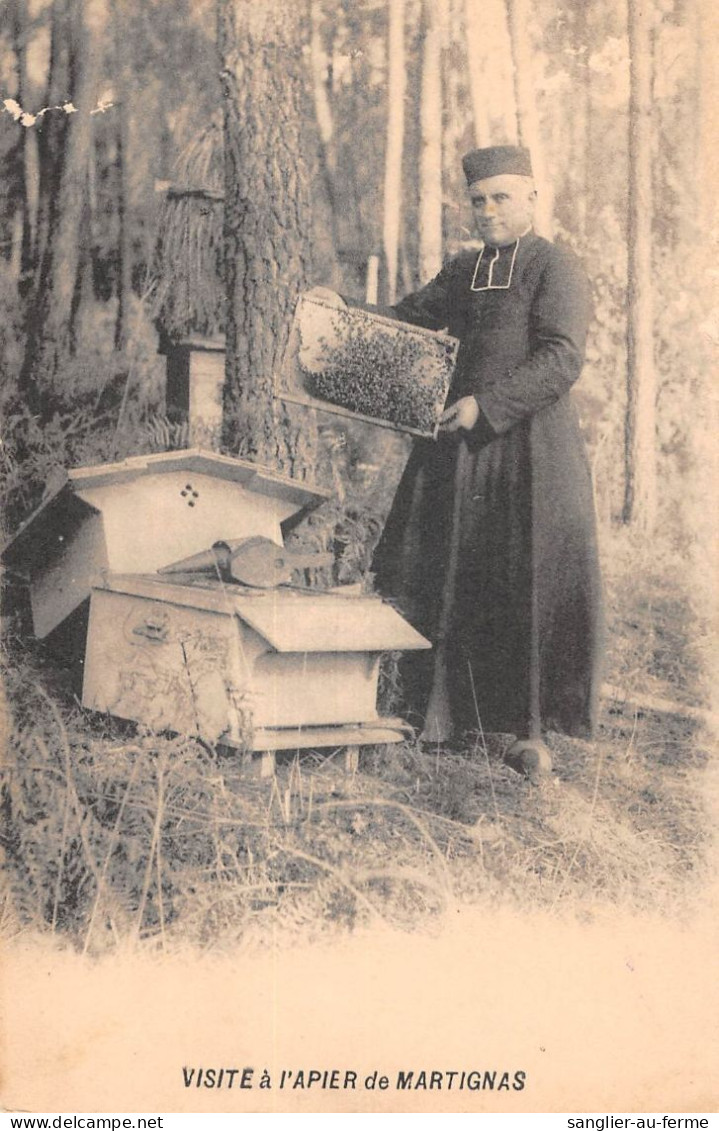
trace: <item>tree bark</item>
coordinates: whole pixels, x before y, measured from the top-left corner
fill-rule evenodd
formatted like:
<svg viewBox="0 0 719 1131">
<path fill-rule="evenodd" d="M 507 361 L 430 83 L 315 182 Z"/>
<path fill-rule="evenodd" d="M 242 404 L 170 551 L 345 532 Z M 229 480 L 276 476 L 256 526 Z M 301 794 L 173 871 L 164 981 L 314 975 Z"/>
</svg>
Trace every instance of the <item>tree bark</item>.
<svg viewBox="0 0 719 1131">
<path fill-rule="evenodd" d="M 426 282 L 438 273 L 442 265 L 442 175 L 443 171 L 442 152 L 442 70 L 443 6 L 440 0 L 424 0 L 422 12 L 422 74 L 420 100 L 421 147 L 420 153 L 419 240 L 419 272 L 421 281 Z"/>
<path fill-rule="evenodd" d="M 528 33 L 530 11 L 528 0 L 506 0 L 508 25 L 512 57 L 517 115 L 517 132 L 519 144 L 530 149 L 538 195 L 534 227 L 538 234 L 551 239 L 553 232 L 553 196 L 542 139 L 534 85 L 532 81 L 532 53 Z"/>
<path fill-rule="evenodd" d="M 652 111 L 652 52 L 651 5 L 644 0 L 628 0 L 630 68 L 628 215 L 627 352 L 627 407 L 625 425 L 625 491 L 623 520 L 650 534 L 655 522 L 657 500 L 655 435 L 656 429 L 656 380 L 654 366 L 652 270 L 652 220 L 653 216 L 651 115 Z"/>
<path fill-rule="evenodd" d="M 388 65 L 388 108 L 384 184 L 383 221 L 383 242 L 387 272 L 387 300 L 390 305 L 395 301 L 397 291 L 398 255 L 402 207 L 402 165 L 404 133 L 406 78 L 405 47 L 405 0 L 389 0 Z"/>
<path fill-rule="evenodd" d="M 306 6 L 292 0 L 219 0 L 218 26 L 225 105 L 225 245 L 228 299 L 225 403 L 228 446 L 255 460 L 280 466 L 292 472 L 299 436 L 287 441 L 288 420 L 275 410 L 273 399 L 274 376 L 281 362 L 296 299 L 307 283 L 310 214 L 307 167 L 304 159 L 302 33 L 308 25 Z"/>
</svg>

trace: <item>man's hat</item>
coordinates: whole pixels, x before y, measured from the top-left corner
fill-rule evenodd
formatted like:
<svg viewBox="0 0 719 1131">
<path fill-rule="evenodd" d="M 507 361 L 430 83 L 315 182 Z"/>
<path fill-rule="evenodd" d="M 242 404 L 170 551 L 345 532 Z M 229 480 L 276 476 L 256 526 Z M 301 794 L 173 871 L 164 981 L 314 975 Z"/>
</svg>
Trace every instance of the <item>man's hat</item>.
<svg viewBox="0 0 719 1131">
<path fill-rule="evenodd" d="M 497 146 L 472 150 L 462 157 L 463 168 L 469 185 L 481 180 L 498 175 L 509 174 L 529 177 L 533 176 L 529 149 L 517 146 Z"/>
</svg>

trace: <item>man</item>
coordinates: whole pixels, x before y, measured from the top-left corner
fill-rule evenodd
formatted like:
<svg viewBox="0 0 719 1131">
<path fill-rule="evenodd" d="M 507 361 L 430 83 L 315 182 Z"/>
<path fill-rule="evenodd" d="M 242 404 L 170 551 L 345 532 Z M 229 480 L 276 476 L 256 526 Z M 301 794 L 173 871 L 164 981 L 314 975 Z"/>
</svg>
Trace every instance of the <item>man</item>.
<svg viewBox="0 0 719 1131">
<path fill-rule="evenodd" d="M 433 651 L 411 656 L 404 663 L 404 683 L 409 714 L 423 724 L 422 739 L 446 743 L 468 730 L 514 734 L 516 741 L 505 756 L 509 764 L 532 779 L 551 768 L 551 756 L 541 737 L 543 728 L 588 737 L 596 720 L 601 604 L 592 486 L 585 449 L 569 391 L 581 372 L 590 306 L 587 280 L 575 255 L 535 235 L 531 227 L 535 196 L 529 152 L 520 147 L 502 146 L 468 152 L 463 162 L 482 250 L 462 253 L 449 262 L 434 280 L 393 307 L 397 318 L 435 330 L 446 328 L 460 340 L 456 370 L 436 441 L 416 441 L 372 563 L 378 586 L 433 643 Z"/>
</svg>

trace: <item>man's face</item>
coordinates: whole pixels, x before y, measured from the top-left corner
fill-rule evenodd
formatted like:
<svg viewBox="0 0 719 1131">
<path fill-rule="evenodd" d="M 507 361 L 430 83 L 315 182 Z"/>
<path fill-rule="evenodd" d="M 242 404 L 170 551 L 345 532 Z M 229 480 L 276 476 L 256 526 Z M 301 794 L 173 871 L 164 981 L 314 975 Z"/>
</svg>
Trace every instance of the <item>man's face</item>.
<svg viewBox="0 0 719 1131">
<path fill-rule="evenodd" d="M 475 223 L 481 239 L 490 246 L 504 246 L 514 243 L 531 226 L 536 195 L 531 178 L 511 174 L 502 174 L 472 183 L 469 189 Z"/>
</svg>

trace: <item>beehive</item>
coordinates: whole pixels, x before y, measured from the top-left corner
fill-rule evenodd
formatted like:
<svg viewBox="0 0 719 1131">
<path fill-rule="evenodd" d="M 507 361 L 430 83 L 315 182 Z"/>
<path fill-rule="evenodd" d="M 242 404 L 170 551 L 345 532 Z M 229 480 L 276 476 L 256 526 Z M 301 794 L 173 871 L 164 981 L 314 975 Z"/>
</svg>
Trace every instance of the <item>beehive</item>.
<svg viewBox="0 0 719 1131">
<path fill-rule="evenodd" d="M 428 648 L 430 643 L 379 597 L 315 591 L 251 589 L 200 577 L 191 584 L 165 576 L 109 575 L 92 592 L 82 701 L 86 707 L 140 722 L 156 730 L 167 729 L 198 736 L 210 742 L 246 743 L 259 750 L 393 740 L 381 731 L 388 723 L 377 714 L 377 686 L 380 656 L 383 651 Z"/>
<path fill-rule="evenodd" d="M 219 539 L 263 536 L 281 544 L 284 533 L 309 509 L 327 499 L 328 493 L 269 471 L 256 464 L 195 449 L 129 458 L 122 462 L 70 470 L 66 482 L 49 496 L 20 529 L 2 552 L 2 563 L 28 580 L 35 636 L 43 639 L 88 599 L 93 581 L 103 572 L 146 573 L 203 550 Z"/>
<path fill-rule="evenodd" d="M 225 337 L 207 338 L 195 336 L 167 345 L 164 351 L 167 355 L 166 374 L 166 404 L 168 412 L 177 410 L 187 417 L 190 443 L 215 447 L 221 434 L 223 415 L 223 390 L 225 375 Z"/>
</svg>

